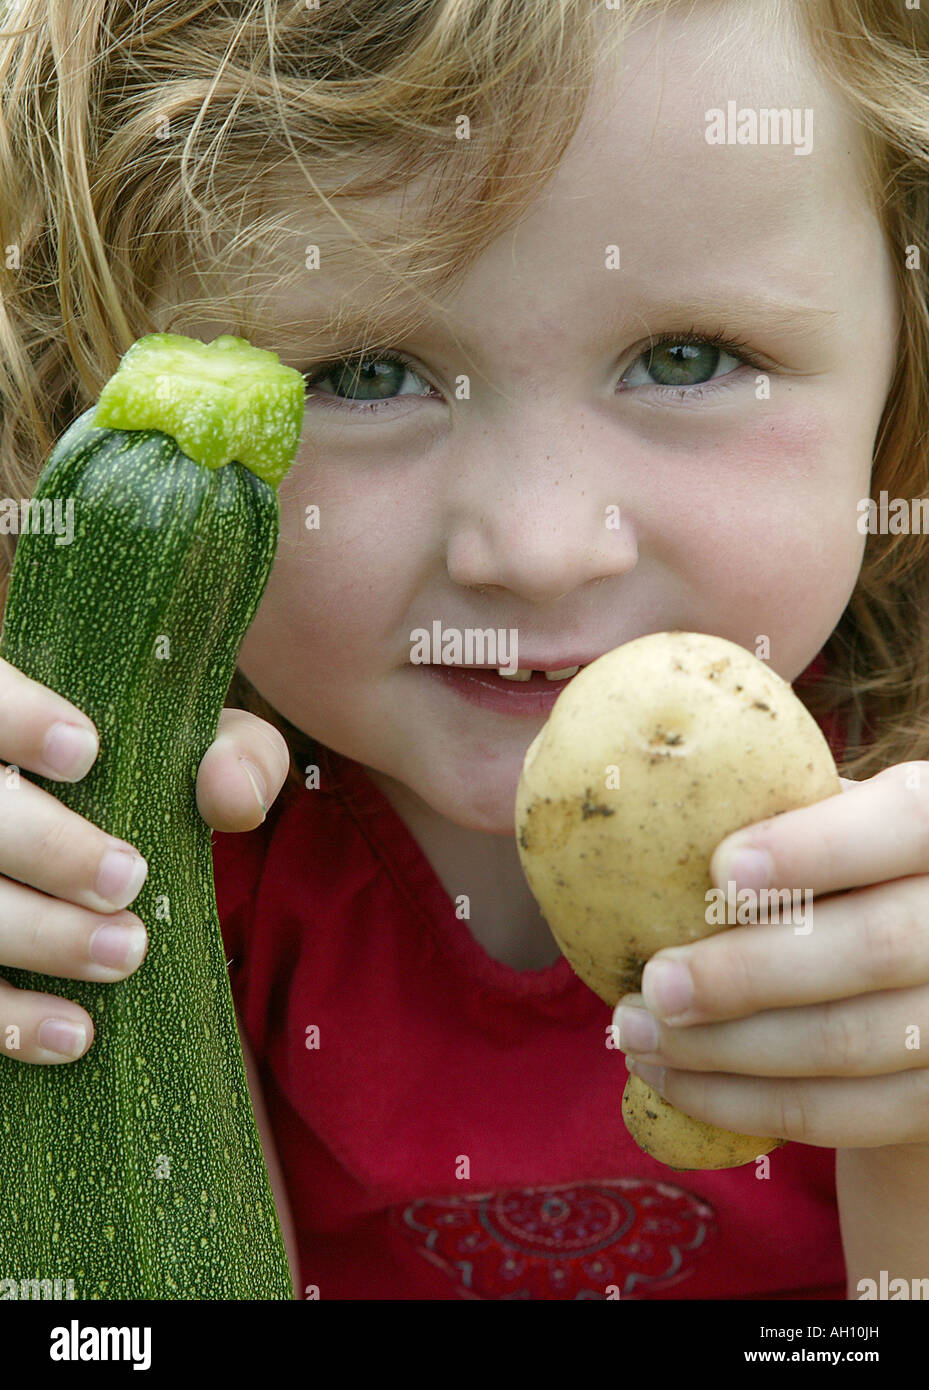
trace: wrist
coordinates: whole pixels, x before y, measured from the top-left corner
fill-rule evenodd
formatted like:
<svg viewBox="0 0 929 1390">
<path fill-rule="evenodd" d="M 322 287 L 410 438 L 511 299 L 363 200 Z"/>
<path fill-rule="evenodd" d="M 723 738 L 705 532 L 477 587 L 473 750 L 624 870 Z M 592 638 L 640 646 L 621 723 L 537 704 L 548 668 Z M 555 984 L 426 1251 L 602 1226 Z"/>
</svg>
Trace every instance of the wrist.
<svg viewBox="0 0 929 1390">
<path fill-rule="evenodd" d="M 879 1290 L 895 1280 L 905 1280 L 908 1287 L 922 1287 L 929 1272 L 929 1144 L 836 1149 L 836 1185 L 841 1235 L 845 1260 L 848 1298 L 881 1297 Z"/>
</svg>

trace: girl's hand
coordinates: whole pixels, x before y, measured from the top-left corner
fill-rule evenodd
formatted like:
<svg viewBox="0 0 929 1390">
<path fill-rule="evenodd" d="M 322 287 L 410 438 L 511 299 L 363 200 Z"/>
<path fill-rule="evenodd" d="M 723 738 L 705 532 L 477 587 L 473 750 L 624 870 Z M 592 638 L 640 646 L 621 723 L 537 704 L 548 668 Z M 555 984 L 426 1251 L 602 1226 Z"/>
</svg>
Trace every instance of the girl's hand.
<svg viewBox="0 0 929 1390">
<path fill-rule="evenodd" d="M 641 994 L 624 996 L 614 1015 L 621 1049 L 636 1056 L 635 1071 L 678 1109 L 721 1128 L 838 1149 L 929 1143 L 929 761 L 892 766 L 862 784 L 843 779 L 842 794 L 740 830 L 720 843 L 710 864 L 714 886 L 784 889 L 814 890 L 812 929 L 782 920 L 730 928 L 686 947 L 662 950 L 644 968 Z M 656 1046 L 645 1046 L 627 1030 L 622 1009 L 630 1004 L 644 1020 L 654 1017 Z M 744 872 L 731 856 L 736 847 L 766 851 L 772 866 L 769 880 L 750 862 Z M 663 1070 L 658 1083 L 640 1062 Z"/>
<path fill-rule="evenodd" d="M 140 919 L 125 908 L 137 897 L 148 870 L 121 885 L 105 860 L 109 851 L 122 850 L 141 867 L 145 863 L 132 847 L 110 836 L 23 777 L 15 787 L 6 767 L 10 764 L 59 781 L 79 781 L 91 769 L 99 750 L 93 723 L 67 700 L 0 660 L 0 964 L 65 978 L 109 982 L 126 978 L 138 968 L 147 950 L 147 935 Z M 219 831 L 245 831 L 257 827 L 265 818 L 241 759 L 250 761 L 261 780 L 264 805 L 269 808 L 284 783 L 290 761 L 286 742 L 275 728 L 245 711 L 230 708 L 222 712 L 216 738 L 199 764 L 196 802 L 205 822 Z M 3 1054 L 24 1062 L 55 1063 L 73 1060 L 87 1051 L 93 1040 L 93 1020 L 77 1004 L 54 995 L 18 989 L 0 977 L 0 1042 L 11 1023 L 20 1029 L 19 1048 Z M 66 767 L 50 762 L 47 739 L 60 720 L 92 735 L 85 754 L 76 748 L 73 765 Z M 67 1024 L 84 1030 L 69 1049 Z M 106 964 L 96 961 L 92 952 L 105 942 Z M 119 939 L 128 955 L 118 965 Z"/>
</svg>

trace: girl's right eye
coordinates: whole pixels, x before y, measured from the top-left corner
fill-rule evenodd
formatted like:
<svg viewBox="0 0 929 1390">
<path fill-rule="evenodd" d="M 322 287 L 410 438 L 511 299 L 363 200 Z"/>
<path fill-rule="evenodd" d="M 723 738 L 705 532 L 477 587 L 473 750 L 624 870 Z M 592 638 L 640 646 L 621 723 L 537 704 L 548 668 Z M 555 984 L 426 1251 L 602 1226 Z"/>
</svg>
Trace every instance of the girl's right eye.
<svg viewBox="0 0 929 1390">
<path fill-rule="evenodd" d="M 429 396 L 434 391 L 415 371 L 411 363 L 398 353 L 385 353 L 356 358 L 337 359 L 304 375 L 308 394 L 332 409 L 367 412 L 389 410 L 393 401 L 404 395 Z M 414 378 L 423 389 L 405 385 L 407 378 Z"/>
</svg>

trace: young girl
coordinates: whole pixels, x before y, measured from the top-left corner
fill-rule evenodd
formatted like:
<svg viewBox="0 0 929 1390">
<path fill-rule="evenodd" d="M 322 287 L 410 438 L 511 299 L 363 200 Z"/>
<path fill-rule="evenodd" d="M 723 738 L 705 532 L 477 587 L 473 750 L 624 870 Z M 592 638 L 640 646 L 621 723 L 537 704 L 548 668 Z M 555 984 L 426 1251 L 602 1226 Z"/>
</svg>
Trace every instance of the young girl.
<svg viewBox="0 0 929 1390">
<path fill-rule="evenodd" d="M 925 11 L 875 0 L 764 3 L 656 0 L 413 0 L 221 6 L 24 1 L 6 6 L 1 54 L 2 462 L 6 494 L 28 497 L 52 444 L 143 332 L 240 333 L 307 375 L 302 451 L 280 490 L 282 534 L 271 582 L 245 643 L 218 738 L 200 765 L 198 806 L 214 829 L 218 901 L 253 1091 L 299 1296 L 332 1299 L 857 1298 L 896 1280 L 916 1298 L 929 1269 L 929 766 L 929 550 L 918 527 L 864 522 L 867 499 L 917 499 L 927 490 L 929 404 L 929 22 Z M 645 633 L 677 629 L 719 634 L 766 658 L 819 719 L 845 776 L 842 795 L 739 832 L 713 854 L 714 882 L 813 890 L 815 930 L 743 926 L 653 959 L 617 1017 L 570 972 L 528 891 L 513 839 L 515 789 L 524 753 L 575 667 Z M 119 980 L 139 966 L 147 939 L 130 910 L 142 879 L 115 873 L 109 837 L 32 785 L 0 803 L 0 962 L 74 979 Z M 752 1166 L 677 1173 L 643 1154 L 624 1129 L 619 1102 L 632 1058 L 674 1106 L 715 1125 L 791 1141 Z M 86 775 L 98 748 L 88 718 L 62 698 L 0 663 L 0 759 L 67 781 Z M 62 1064 L 93 1046 L 93 1022 L 75 1004 L 0 984 L 0 1018 L 21 1028 L 24 1064 Z M 522 679 L 413 660 L 413 633 L 516 630 Z M 91 733 L 89 746 L 49 732 L 63 723 Z"/>
</svg>

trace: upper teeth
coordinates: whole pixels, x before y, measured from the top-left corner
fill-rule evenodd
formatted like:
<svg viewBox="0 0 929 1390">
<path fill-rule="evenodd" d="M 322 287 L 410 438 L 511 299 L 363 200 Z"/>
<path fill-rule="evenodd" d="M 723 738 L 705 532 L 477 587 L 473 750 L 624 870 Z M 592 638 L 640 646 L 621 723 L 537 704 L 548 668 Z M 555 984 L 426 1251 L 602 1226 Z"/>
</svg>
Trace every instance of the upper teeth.
<svg viewBox="0 0 929 1390">
<path fill-rule="evenodd" d="M 533 668 L 519 668 L 514 672 L 498 667 L 498 675 L 506 679 L 521 681 L 530 680 Z M 545 678 L 552 681 L 570 678 L 574 676 L 580 668 L 577 665 L 557 670 L 544 671 Z"/>
</svg>

